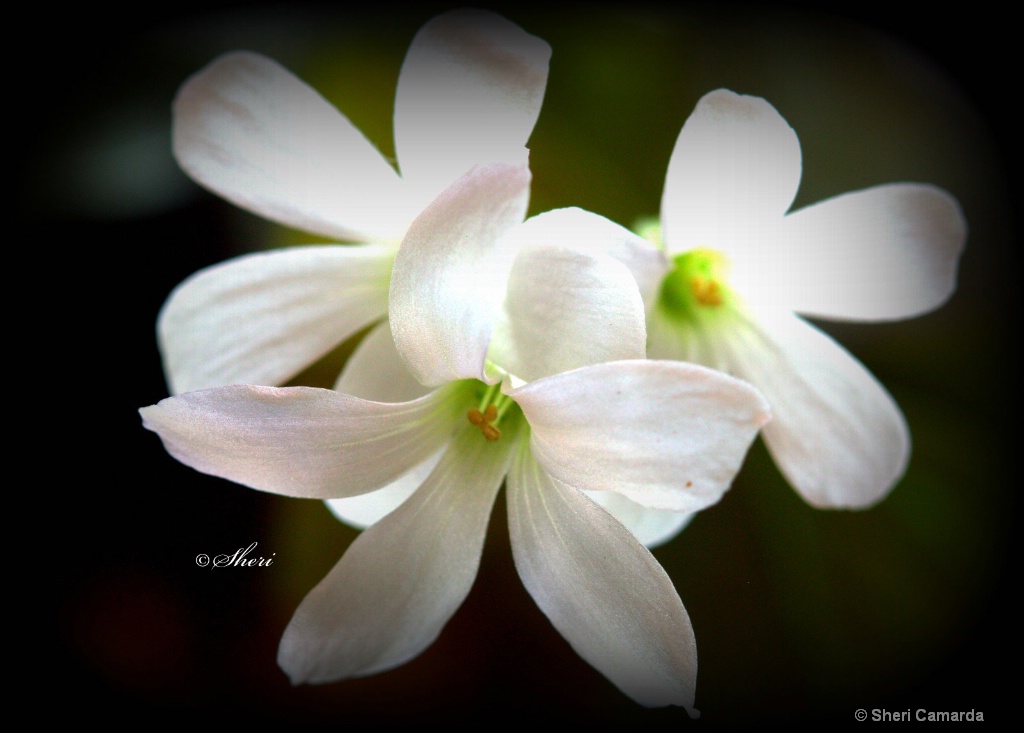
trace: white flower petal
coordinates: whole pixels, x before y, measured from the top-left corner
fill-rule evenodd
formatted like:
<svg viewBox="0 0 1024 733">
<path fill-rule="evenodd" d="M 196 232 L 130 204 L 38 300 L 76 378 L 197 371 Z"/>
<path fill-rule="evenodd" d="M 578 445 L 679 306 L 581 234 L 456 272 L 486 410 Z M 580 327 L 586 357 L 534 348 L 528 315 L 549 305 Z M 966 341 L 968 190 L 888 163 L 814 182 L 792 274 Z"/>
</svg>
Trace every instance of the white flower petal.
<svg viewBox="0 0 1024 733">
<path fill-rule="evenodd" d="M 382 488 L 365 494 L 344 498 L 326 500 L 327 506 L 338 519 L 358 529 L 363 529 L 374 524 L 400 505 L 423 483 L 439 462 L 444 451 L 440 451 L 393 482 Z"/>
<path fill-rule="evenodd" d="M 429 647 L 466 596 L 477 573 L 490 512 L 515 446 L 514 436 L 491 443 L 467 424 L 454 440 L 429 478 L 406 502 L 357 537 L 337 565 L 305 598 L 285 631 L 279 648 L 278 661 L 294 683 L 319 683 L 376 673 L 400 665 Z"/>
<path fill-rule="evenodd" d="M 705 368 L 677 362 L 644 360 L 601 364 L 535 381 L 510 393 L 522 409 L 530 425 L 532 450 L 539 464 L 556 479 L 580 489 L 617 491 L 645 506 L 683 512 L 697 511 L 717 502 L 730 485 L 757 431 L 768 420 L 768 407 L 760 393 L 743 382 Z"/>
<path fill-rule="evenodd" d="M 404 181 L 426 195 L 423 206 L 475 164 L 500 161 L 526 164 L 526 144 L 539 115 L 546 84 L 551 50 L 547 43 L 492 12 L 476 9 L 461 9 L 441 14 L 424 25 L 414 38 L 401 68 L 395 102 L 395 149 Z"/>
<path fill-rule="evenodd" d="M 386 314 L 388 283 L 395 248 L 381 245 L 297 247 L 236 258 L 196 273 L 177 287 L 165 304 L 158 319 L 158 337 L 172 394 L 236 383 L 279 385 L 354 333 Z"/>
<path fill-rule="evenodd" d="M 398 238 L 416 213 L 400 200 L 406 190 L 394 169 L 342 114 L 302 81 L 271 59 L 249 52 L 235 52 L 220 57 L 186 81 L 173 104 L 173 148 L 179 164 L 196 181 L 239 206 L 271 220 L 309 232 L 331 237 L 379 240 Z"/>
<path fill-rule="evenodd" d="M 696 363 L 710 368 L 729 373 L 730 367 L 720 341 L 713 328 L 704 323 L 679 318 L 676 314 L 669 313 L 663 306 L 659 305 L 651 310 L 647 324 L 648 339 L 647 356 L 650 359 L 682 361 Z"/>
<path fill-rule="evenodd" d="M 594 213 L 573 207 L 547 211 L 529 218 L 509 236 L 526 243 L 549 244 L 567 247 L 589 254 L 605 254 L 619 261 L 629 269 L 636 283 L 644 302 L 648 307 L 654 302 L 659 286 L 669 267 L 665 254 L 648 241 L 622 226 Z"/>
<path fill-rule="evenodd" d="M 844 194 L 787 215 L 780 227 L 777 247 L 767 249 L 747 264 L 747 269 L 759 270 L 760 279 L 771 288 L 776 305 L 795 311 L 830 318 L 869 320 L 904 319 L 930 311 L 945 302 L 955 289 L 958 262 L 966 240 L 966 223 L 957 201 L 945 191 L 929 185 L 904 183 L 886 185 Z"/>
<path fill-rule="evenodd" d="M 722 89 L 704 95 L 682 128 L 669 163 L 662 203 L 662 232 L 666 250 L 670 255 L 700 247 L 723 251 L 738 261 L 759 247 L 762 225 L 781 218 L 790 207 L 797 191 L 801 174 L 801 152 L 795 132 L 770 104 L 761 98 L 741 95 Z"/>
<path fill-rule="evenodd" d="M 758 322 L 733 331 L 732 357 L 739 374 L 763 391 L 772 407 L 773 419 L 763 433 L 768 448 L 779 467 L 796 490 L 813 506 L 824 508 L 866 508 L 885 497 L 905 471 L 910 451 L 910 438 L 905 419 L 893 399 L 864 366 L 828 336 L 790 313 L 759 313 Z"/>
<path fill-rule="evenodd" d="M 509 277 L 507 293 L 502 314 L 495 326 L 488 359 L 520 379 L 527 381 L 606 361 L 644 358 L 646 354 L 646 332 L 644 306 L 634 280 L 627 268 L 616 260 L 601 254 L 586 254 L 570 249 L 544 245 L 528 245 L 518 254 Z"/>
<path fill-rule="evenodd" d="M 584 491 L 583 493 L 606 510 L 628 529 L 642 544 L 649 548 L 657 547 L 677 536 L 693 519 L 695 513 L 669 511 L 649 508 L 635 502 L 616 492 L 608 491 Z"/>
<path fill-rule="evenodd" d="M 407 369 L 394 344 L 389 322 L 385 320 L 375 326 L 364 338 L 348 359 L 334 388 L 340 392 L 364 399 L 381 402 L 407 402 L 424 396 L 429 390 L 414 379 Z"/>
<path fill-rule="evenodd" d="M 395 344 L 415 379 L 430 387 L 461 378 L 483 378 L 484 361 L 515 253 L 511 248 L 498 246 L 502 234 L 523 221 L 528 201 L 530 176 L 526 167 L 498 163 L 475 168 L 451 185 L 415 219 L 399 249 L 392 273 L 389 312 Z"/>
<path fill-rule="evenodd" d="M 186 393 L 140 410 L 145 428 L 157 432 L 171 456 L 201 472 L 225 478 L 253 488 L 290 496 L 325 499 L 357 495 L 385 486 L 435 453 L 449 438 L 457 420 L 465 415 L 464 385 L 452 385 L 413 402 L 393 404 L 370 402 L 328 390 L 301 387 L 280 388 L 239 385 Z"/>
<path fill-rule="evenodd" d="M 531 596 L 573 649 L 630 697 L 647 706 L 683 705 L 693 717 L 697 666 L 696 643 L 690 620 L 674 587 L 661 565 L 621 524 L 579 492 L 552 479 L 539 466 L 524 443 L 508 475 L 508 495 L 510 538 L 517 570 Z"/>
</svg>

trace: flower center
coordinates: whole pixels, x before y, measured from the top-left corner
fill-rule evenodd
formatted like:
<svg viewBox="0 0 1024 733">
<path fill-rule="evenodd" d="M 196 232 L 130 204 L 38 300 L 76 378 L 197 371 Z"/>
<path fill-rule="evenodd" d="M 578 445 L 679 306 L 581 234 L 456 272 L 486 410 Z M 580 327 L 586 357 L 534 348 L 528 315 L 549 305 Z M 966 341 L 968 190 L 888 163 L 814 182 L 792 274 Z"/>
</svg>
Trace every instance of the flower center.
<svg viewBox="0 0 1024 733">
<path fill-rule="evenodd" d="M 500 382 L 493 385 L 486 386 L 478 407 L 471 408 L 467 413 L 467 417 L 470 423 L 480 428 L 482 434 L 488 441 L 495 441 L 499 439 L 501 434 L 498 424 L 510 407 L 514 404 L 513 400 L 500 392 Z"/>
<path fill-rule="evenodd" d="M 726 283 L 729 265 L 728 261 L 724 254 L 714 250 L 703 248 L 697 248 L 674 258 L 675 266 L 664 279 L 661 286 L 661 300 L 670 312 L 683 317 L 689 317 L 705 314 L 729 302 L 731 293 Z"/>
</svg>

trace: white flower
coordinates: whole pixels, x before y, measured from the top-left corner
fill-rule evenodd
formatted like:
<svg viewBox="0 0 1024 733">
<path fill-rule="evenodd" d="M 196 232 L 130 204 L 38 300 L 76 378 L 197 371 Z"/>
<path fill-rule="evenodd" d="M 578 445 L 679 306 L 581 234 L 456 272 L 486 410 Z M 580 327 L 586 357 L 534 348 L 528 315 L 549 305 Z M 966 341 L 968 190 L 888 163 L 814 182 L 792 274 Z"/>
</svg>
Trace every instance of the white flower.
<svg viewBox="0 0 1024 733">
<path fill-rule="evenodd" d="M 796 134 L 774 108 L 761 99 L 718 89 L 702 98 L 680 133 L 669 164 L 662 204 L 661 235 L 669 262 L 661 285 L 648 290 L 648 356 L 697 362 L 735 375 L 760 388 L 772 406 L 773 420 L 764 430 L 764 439 L 779 468 L 804 499 L 816 507 L 865 508 L 884 498 L 906 469 L 910 442 L 907 424 L 893 399 L 865 368 L 832 339 L 794 314 L 850 321 L 877 321 L 910 318 L 940 306 L 954 291 L 957 267 L 967 228 L 956 199 L 934 186 L 899 182 L 848 193 L 787 214 L 801 177 L 801 154 Z"/>
<path fill-rule="evenodd" d="M 575 210 L 523 225 L 530 175 L 522 168 L 500 165 L 474 169 L 442 194 L 411 226 L 396 257 L 390 295 L 391 333 L 379 327 L 346 367 L 348 385 L 387 400 L 407 391 L 395 356 L 399 353 L 416 379 L 432 390 L 407 401 L 375 401 L 331 390 L 236 385 L 183 394 L 141 410 L 146 427 L 157 432 L 172 456 L 201 471 L 282 495 L 323 499 L 358 496 L 405 481 L 416 488 L 407 499 L 359 535 L 335 567 L 303 601 L 282 637 L 278 661 L 294 682 L 325 682 L 379 672 L 402 664 L 426 649 L 465 598 L 476 574 L 492 504 L 506 475 L 511 542 L 516 567 L 531 596 L 577 652 L 627 694 L 645 705 L 683 705 L 695 716 L 696 643 L 688 616 L 668 576 L 646 547 L 581 491 L 619 492 L 641 505 L 689 513 L 715 503 L 727 489 L 759 427 L 767 420 L 766 404 L 757 391 L 738 380 L 695 365 L 645 360 L 645 309 L 629 268 L 602 252 L 622 250 L 621 228 Z M 571 231 L 562 242 L 561 224 L 575 221 L 598 236 L 585 248 Z"/>
<path fill-rule="evenodd" d="M 537 260 L 532 273 L 524 263 L 533 261 L 521 255 L 503 304 L 499 302 L 511 260 L 519 253 L 540 242 L 553 242 L 584 255 L 607 255 L 625 266 L 633 280 L 619 280 L 619 289 L 650 291 L 664 274 L 664 258 L 642 238 L 596 214 L 576 208 L 564 208 L 539 214 L 514 227 L 518 214 L 512 214 L 502 225 L 509 227 L 502 237 L 503 245 L 497 252 L 487 252 L 486 278 L 476 274 L 480 266 L 465 248 L 438 247 L 432 256 L 439 260 L 432 266 L 446 274 L 442 282 L 430 283 L 430 291 L 442 297 L 449 309 L 456 300 L 463 314 L 476 313 L 475 324 L 489 324 L 497 318 L 489 355 L 504 365 L 514 383 L 571 369 L 573 365 L 644 356 L 642 332 L 634 331 L 629 338 L 616 339 L 606 324 L 600 302 L 588 303 L 597 293 L 563 285 L 543 298 L 537 298 L 537 272 L 544 273 L 544 283 L 554 284 L 550 261 Z M 377 325 L 357 347 L 334 387 L 344 393 L 384 402 L 404 401 L 424 395 L 427 389 L 410 374 L 394 348 L 387 322 Z M 593 491 L 586 494 L 610 512 L 647 547 L 654 547 L 675 536 L 692 519 L 692 513 L 651 509 L 616 491 Z M 333 513 L 345 523 L 363 529 L 373 524 L 405 500 L 434 466 L 429 461 L 385 489 L 353 497 L 327 501 Z M 411 350 L 435 329 L 459 328 L 457 324 L 423 320 L 441 306 L 424 310 L 421 303 L 411 308 L 407 303 L 401 321 Z M 494 187 L 498 177 L 506 178 L 505 185 L 515 185 L 516 171 L 491 166 L 470 172 L 460 185 L 476 185 L 483 191 Z M 447 209 L 437 204 L 430 213 L 439 229 L 446 226 Z M 490 219 L 493 224 L 501 202 L 494 201 Z M 524 341 L 534 346 L 525 354 L 516 348 Z M 573 358 L 574 349 L 586 350 L 587 357 Z M 433 375 L 418 374 L 420 380 L 432 384 Z M 576 338 L 577 331 L 589 333 L 587 340 Z M 519 178 L 524 197 L 527 179 Z M 453 231 L 450 236 L 455 242 L 460 235 Z"/>
<path fill-rule="evenodd" d="M 236 383 L 281 384 L 353 334 L 386 316 L 390 270 L 399 241 L 412 220 L 444 189 L 478 162 L 526 162 L 528 152 L 524 147 L 538 116 L 546 84 L 550 47 L 494 13 L 464 9 L 445 13 L 428 22 L 413 39 L 400 73 L 395 99 L 394 130 L 398 171 L 326 100 L 275 62 L 253 53 L 231 53 L 216 60 L 185 83 L 174 101 L 173 149 L 182 168 L 196 181 L 239 206 L 278 223 L 326 237 L 359 241 L 359 245 L 298 247 L 237 258 L 194 274 L 173 292 L 159 315 L 158 336 L 171 393 Z"/>
</svg>

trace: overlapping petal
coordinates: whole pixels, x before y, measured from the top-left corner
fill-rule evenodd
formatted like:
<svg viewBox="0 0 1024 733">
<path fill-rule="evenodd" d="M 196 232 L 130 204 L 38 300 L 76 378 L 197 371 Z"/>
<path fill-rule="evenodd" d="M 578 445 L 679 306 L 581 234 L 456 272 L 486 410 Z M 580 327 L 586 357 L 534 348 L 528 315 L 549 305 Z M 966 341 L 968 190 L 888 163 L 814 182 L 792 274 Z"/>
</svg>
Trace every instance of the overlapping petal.
<svg viewBox="0 0 1024 733">
<path fill-rule="evenodd" d="M 220 57 L 185 82 L 173 104 L 173 149 L 179 164 L 194 180 L 237 205 L 263 217 L 311 233 L 346 239 L 381 241 L 399 238 L 416 212 L 397 173 L 350 121 L 309 86 L 271 59 L 249 52 L 235 52 Z"/>
<path fill-rule="evenodd" d="M 739 261 L 761 245 L 761 226 L 784 215 L 794 200 L 801 176 L 801 152 L 795 132 L 770 104 L 762 99 L 721 89 L 704 95 L 681 131 L 670 159 L 662 202 L 661 222 L 666 251 L 671 255 L 700 247 L 720 250 Z"/>
<path fill-rule="evenodd" d="M 511 248 L 500 246 L 501 235 L 523 221 L 528 203 L 530 175 L 527 167 L 508 164 L 494 164 L 475 167 L 440 194 L 411 225 L 395 259 L 391 283 L 389 309 L 395 345 L 414 377 L 424 385 L 435 386 L 460 378 L 483 378 L 484 361 L 515 254 Z"/>
<path fill-rule="evenodd" d="M 844 194 L 813 205 L 786 216 L 778 230 L 777 246 L 767 248 L 754 266 L 761 270 L 761 281 L 778 304 L 800 313 L 838 319 L 879 320 L 910 318 L 932 310 L 945 302 L 955 289 L 958 263 L 966 238 L 966 223 L 956 198 L 936 187 L 922 184 L 897 183 Z"/>
<path fill-rule="evenodd" d="M 465 407 L 452 393 L 465 387 L 453 384 L 412 402 L 391 404 L 366 401 L 329 390 L 300 387 L 280 388 L 239 385 L 182 394 L 141 410 L 144 426 L 158 434 L 170 455 L 198 471 L 225 478 L 257 489 L 289 496 L 324 499 L 358 495 L 387 485 L 430 457 L 448 440 Z"/>
<path fill-rule="evenodd" d="M 386 314 L 389 277 L 395 249 L 381 244 L 339 247 L 300 247 L 239 257 L 196 273 L 177 287 L 163 307 L 158 320 L 158 337 L 170 390 L 177 393 L 237 383 L 280 384 L 319 358 L 341 341 Z"/>
<path fill-rule="evenodd" d="M 527 246 L 517 255 L 509 276 L 504 306 L 494 331 L 488 358 L 519 379 L 527 381 L 606 361 L 644 358 L 647 349 L 644 305 L 629 270 L 619 262 L 602 254 L 592 255 L 556 246 Z"/>
<path fill-rule="evenodd" d="M 411 377 L 395 347 L 389 324 L 386 319 L 371 330 L 348 359 L 335 386 L 337 391 L 362 399 L 393 403 L 411 401 L 422 397 L 431 391 Z M 327 500 L 328 506 L 337 517 L 350 525 L 361 529 L 373 524 L 400 505 L 427 477 L 440 458 L 440 452 L 387 486 L 368 493 L 346 498 Z"/>
<path fill-rule="evenodd" d="M 458 9 L 438 16 L 426 23 L 412 41 L 400 72 L 395 104 L 395 147 L 403 181 L 417 190 L 425 204 L 476 163 L 504 161 L 524 165 L 527 153 L 525 146 L 540 113 L 546 85 L 551 50 L 548 44 L 495 13 L 478 9 Z"/>
<path fill-rule="evenodd" d="M 509 393 L 520 406 L 531 427 L 531 447 L 538 463 L 554 478 L 578 489 L 616 491 L 645 506 L 682 512 L 694 512 L 716 503 L 729 486 L 759 428 L 769 419 L 768 407 L 759 392 L 739 380 L 692 364 L 643 360 L 615 362 L 597 365 L 534 381 Z"/>
<path fill-rule="evenodd" d="M 509 527 L 514 560 L 523 583 L 540 608 L 577 653 L 631 697 L 647 706 L 683 705 L 695 717 L 694 701 L 697 667 L 696 644 L 690 620 L 669 577 L 652 555 L 614 518 L 576 490 L 553 479 L 537 463 L 524 442 L 508 476 Z"/>
<path fill-rule="evenodd" d="M 337 391 L 367 400 L 382 402 L 407 402 L 424 396 L 429 390 L 413 378 L 406 367 L 395 346 L 389 322 L 385 320 L 375 326 L 363 339 L 348 359 L 334 387 Z"/>
<path fill-rule="evenodd" d="M 552 244 L 577 250 L 586 254 L 604 254 L 617 260 L 628 268 L 635 281 L 645 305 L 649 307 L 654 301 L 659 286 L 669 267 L 668 262 L 663 252 L 650 246 L 650 242 L 625 228 L 597 214 L 574 207 L 546 211 L 530 218 L 508 237 L 522 243 L 539 244 Z"/>
<path fill-rule="evenodd" d="M 331 681 L 372 674 L 400 665 L 419 654 L 432 643 L 468 593 L 477 572 L 491 508 L 510 461 L 513 440 L 488 442 L 468 425 L 455 438 L 423 486 L 402 505 L 362 533 L 328 575 L 305 598 L 286 629 L 279 648 L 278 661 L 294 683 Z"/>
<path fill-rule="evenodd" d="M 399 506 L 412 495 L 415 490 L 424 483 L 443 455 L 443 449 L 433 456 L 389 484 L 381 488 L 364 494 L 343 498 L 326 500 L 327 506 L 338 519 L 358 529 L 363 529 L 374 524 Z"/>
<path fill-rule="evenodd" d="M 645 547 L 653 549 L 678 535 L 691 521 L 696 514 L 691 512 L 675 512 L 667 510 L 654 509 L 641 505 L 614 491 L 582 491 L 586 496 L 606 510 L 630 531 Z"/>
<path fill-rule="evenodd" d="M 910 436 L 905 420 L 894 400 L 865 367 L 827 335 L 788 312 L 759 312 L 757 321 L 749 319 L 726 332 L 736 372 L 763 391 L 772 407 L 773 421 L 764 428 L 764 439 L 778 466 L 797 491 L 813 506 L 836 508 L 866 508 L 883 498 L 905 471 L 910 451 Z"/>
</svg>

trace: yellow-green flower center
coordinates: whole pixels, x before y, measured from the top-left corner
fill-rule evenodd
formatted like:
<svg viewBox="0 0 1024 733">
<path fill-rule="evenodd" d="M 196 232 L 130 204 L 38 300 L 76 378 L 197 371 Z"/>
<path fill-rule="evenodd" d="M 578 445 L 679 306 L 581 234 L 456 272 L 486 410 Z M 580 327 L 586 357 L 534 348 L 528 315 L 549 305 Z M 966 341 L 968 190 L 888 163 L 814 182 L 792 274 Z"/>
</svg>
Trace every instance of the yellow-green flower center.
<svg viewBox="0 0 1024 733">
<path fill-rule="evenodd" d="M 668 312 L 678 317 L 689 319 L 709 316 L 731 302 L 733 296 L 727 284 L 728 261 L 724 254 L 710 249 L 698 248 L 674 257 L 674 267 L 661 283 L 660 302 Z"/>
<path fill-rule="evenodd" d="M 488 441 L 497 441 L 501 435 L 501 431 L 498 425 L 509 410 L 513 408 L 518 412 L 518 407 L 512 399 L 500 391 L 501 383 L 487 385 L 481 382 L 477 393 L 480 397 L 478 406 L 468 409 L 467 418 L 471 424 L 480 428 L 482 434 Z"/>
</svg>

